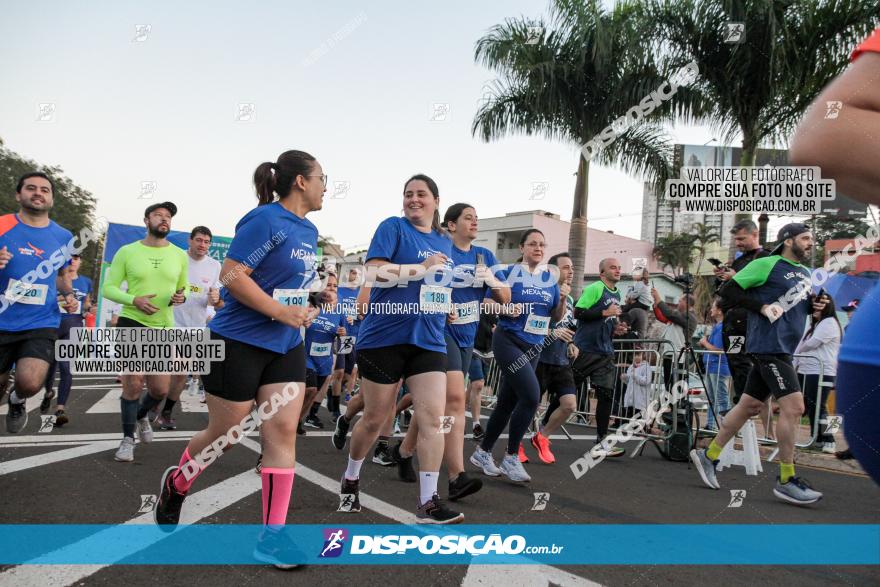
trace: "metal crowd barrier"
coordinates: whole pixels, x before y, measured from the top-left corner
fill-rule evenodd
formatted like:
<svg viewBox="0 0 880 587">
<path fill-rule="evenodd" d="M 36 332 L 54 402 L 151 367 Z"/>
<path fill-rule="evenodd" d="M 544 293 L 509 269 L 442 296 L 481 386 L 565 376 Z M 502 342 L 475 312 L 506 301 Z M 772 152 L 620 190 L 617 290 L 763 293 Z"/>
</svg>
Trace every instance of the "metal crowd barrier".
<svg viewBox="0 0 880 587">
<path fill-rule="evenodd" d="M 678 363 L 680 349 L 675 349 L 670 341 L 663 339 L 617 339 L 613 341 L 615 349 L 615 364 L 611 432 L 636 418 L 623 410 L 628 386 L 621 376 L 627 371 L 635 353 L 641 353 L 643 360 L 648 360 L 651 366 L 651 380 L 647 402 L 659 401 L 671 378 L 671 383 L 679 381 L 683 375 L 688 378 L 688 399 L 697 415 L 696 422 L 692 422 L 692 433 L 698 435 L 712 435 L 717 431 L 704 427 L 703 423 L 708 423 L 708 415 L 700 417 L 703 412 L 711 408 L 707 397 L 708 391 L 703 387 L 703 398 L 699 394 L 691 395 L 691 391 L 703 386 L 703 381 L 709 384 L 703 358 L 709 354 L 724 355 L 723 351 L 711 351 L 694 347 L 697 364 L 691 364 L 687 375 L 683 370 L 684 358 Z M 483 359 L 485 382 L 481 398 L 484 407 L 492 409 L 497 401 L 496 394 L 501 382 L 502 373 L 491 352 L 484 353 L 474 350 L 474 360 Z M 576 409 L 567 423 L 587 425 L 595 418 L 595 392 L 588 376 L 577 391 Z M 820 434 L 822 398 L 822 389 L 834 385 L 829 381 L 825 381 L 821 360 L 805 355 L 794 355 L 800 360 L 813 362 L 818 365 L 819 378 L 814 405 L 814 423 L 810 430 L 810 437 L 804 442 L 795 443 L 797 448 L 805 448 L 814 443 Z M 646 429 L 632 436 L 645 439 L 667 440 L 677 431 L 679 422 L 679 407 L 676 401 L 671 412 L 671 425 L 662 427 L 659 432 Z M 734 394 L 731 376 L 721 378 L 719 361 L 716 373 L 728 388 L 728 410 L 733 407 L 732 401 Z M 548 407 L 549 398 L 544 397 L 536 415 L 536 422 L 542 418 Z M 775 445 L 778 440 L 764 436 L 758 439 L 761 444 Z M 573 438 L 564 425 L 561 430 L 568 437 Z M 716 427 L 719 422 L 716 405 Z M 704 375 L 701 381 L 699 373 Z M 717 393 L 713 405 L 717 401 Z"/>
</svg>

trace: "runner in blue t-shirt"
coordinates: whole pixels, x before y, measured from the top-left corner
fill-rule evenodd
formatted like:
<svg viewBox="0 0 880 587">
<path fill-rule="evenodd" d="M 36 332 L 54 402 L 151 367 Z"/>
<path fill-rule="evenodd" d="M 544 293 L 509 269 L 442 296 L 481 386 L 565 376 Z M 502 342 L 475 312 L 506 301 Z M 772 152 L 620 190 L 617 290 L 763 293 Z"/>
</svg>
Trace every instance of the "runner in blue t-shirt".
<svg viewBox="0 0 880 587">
<path fill-rule="evenodd" d="M 574 302 L 571 296 L 566 296 L 566 311 L 562 321 L 550 323 L 552 340 L 541 352 L 536 371 L 542 393 L 547 392 L 550 403 L 544 415 L 540 429 L 532 436 L 531 442 L 537 451 L 540 460 L 546 464 L 555 464 L 555 457 L 550 449 L 551 442 L 548 438 L 565 423 L 576 408 L 576 388 L 571 363 L 572 359 L 577 357 L 578 351 L 572 340 L 578 323 L 574 318 Z M 550 257 L 549 264 L 557 266 L 560 272 L 559 283 L 571 286 L 574 274 L 573 263 L 569 253 L 564 252 Z"/>
<path fill-rule="evenodd" d="M 262 476 L 263 531 L 253 555 L 259 560 L 285 568 L 303 560 L 290 538 L 279 529 L 286 523 L 295 467 L 296 423 L 300 418 L 306 375 L 306 359 L 300 328 L 309 325 L 319 310 L 307 308 L 309 289 L 318 286 L 316 278 L 317 229 L 305 216 L 320 209 L 328 180 L 316 158 L 302 151 L 285 151 L 275 163 L 259 164 L 253 176 L 260 205 L 241 218 L 224 262 L 220 280 L 224 285 L 224 305 L 209 325 L 212 339 L 225 342 L 225 361 L 213 363 L 210 373 L 203 376 L 208 405 L 209 427 L 193 436 L 181 457 L 179 466 L 170 467 L 163 475 L 155 519 L 162 530 L 171 531 L 178 525 L 182 504 L 195 479 L 217 455 L 218 438 L 224 441 L 221 452 L 239 440 L 232 433 L 253 421 L 250 415 L 256 401 L 263 452 Z"/>
<path fill-rule="evenodd" d="M 447 508 L 437 495 L 437 484 L 444 444 L 444 434 L 430 434 L 429 430 L 441 430 L 444 415 L 446 378 L 446 350 L 444 331 L 446 317 L 451 308 L 451 289 L 447 275 L 450 264 L 452 242 L 444 235 L 439 222 L 439 191 L 435 182 L 426 175 L 415 175 L 405 182 L 403 197 L 404 217 L 390 217 L 379 225 L 371 241 L 366 257 L 367 278 L 358 298 L 359 306 L 369 301 L 368 308 L 358 307 L 363 316 L 356 347 L 365 405 L 363 415 L 353 429 L 348 464 L 343 476 L 341 492 L 345 511 L 360 512 L 358 493 L 361 466 L 395 404 L 397 383 L 402 379 L 412 394 L 416 417 L 425 434 L 418 447 L 420 470 L 420 497 L 416 517 L 418 523 L 448 524 L 461 522 L 464 516 Z M 337 419 L 337 432 L 344 418 Z"/>
<path fill-rule="evenodd" d="M 63 340 L 69 339 L 71 328 L 84 328 L 84 316 L 91 308 L 92 304 L 90 296 L 93 290 L 91 279 L 78 274 L 81 263 L 81 255 L 73 254 L 67 270 L 70 274 L 73 295 L 77 306 L 73 312 L 67 312 L 66 308 L 61 308 L 61 320 L 58 332 L 58 339 Z M 55 394 L 53 388 L 56 365 L 60 371 L 60 378 L 56 408 L 54 426 L 59 428 L 70 421 L 65 410 L 66 402 L 72 387 L 72 377 L 69 361 L 53 361 L 46 378 L 44 397 L 40 406 L 40 411 L 44 414 L 48 412 Z"/>
<path fill-rule="evenodd" d="M 70 232 L 48 218 L 53 205 L 54 185 L 47 175 L 36 172 L 26 174 L 19 179 L 15 197 L 20 206 L 18 213 L 0 216 L 0 379 L 4 379 L 12 366 L 16 365 L 14 390 L 7 399 L 6 427 L 9 433 L 19 433 L 27 424 L 26 399 L 38 393 L 45 381 L 49 367 L 54 359 L 54 346 L 60 321 L 60 304 L 71 310 L 75 309 L 69 272 L 60 270 L 68 264 L 74 239 Z"/>
<path fill-rule="evenodd" d="M 513 481 L 526 482 L 531 479 L 520 462 L 519 453 L 521 442 L 537 410 L 541 393 L 535 370 L 551 321 L 560 321 L 565 315 L 567 297 L 570 291 L 569 285 L 557 283 L 557 273 L 541 268 L 546 244 L 543 232 L 530 228 L 520 239 L 521 261 L 502 272 L 501 276 L 511 287 L 511 301 L 514 306 L 513 311 L 502 311 L 493 338 L 493 354 L 503 375 L 497 395 L 497 404 L 488 421 L 483 439 L 470 458 L 470 462 L 481 469 L 489 477 L 503 474 Z M 496 466 L 492 454 L 493 446 L 509 422 L 507 449 L 500 466 Z"/>
<path fill-rule="evenodd" d="M 779 499 L 801 505 L 814 503 L 822 498 L 822 493 L 813 489 L 803 480 L 795 476 L 794 458 L 795 438 L 800 419 L 804 412 L 804 401 L 798 376 L 792 364 L 792 356 L 804 333 L 809 312 L 823 310 L 825 302 L 813 301 L 810 271 L 802 264 L 809 259 L 814 240 L 808 226 L 799 223 L 784 225 L 778 234 L 779 245 L 768 256 L 752 261 L 721 288 L 719 294 L 735 305 L 749 310 L 746 349 L 754 361 L 741 399 L 722 421 L 718 433 L 706 450 L 691 450 L 690 456 L 703 482 L 712 489 L 720 489 L 714 470 L 722 449 L 752 416 L 759 414 L 768 398 L 774 396 L 780 408 L 777 426 L 780 472 L 773 493 Z"/>
<path fill-rule="evenodd" d="M 357 313 L 356 303 L 362 278 L 359 268 L 351 268 L 348 273 L 347 280 L 343 280 L 344 285 L 338 286 L 338 303 L 340 310 L 345 316 L 346 338 L 340 338 L 334 368 L 331 378 L 332 395 L 328 395 L 328 409 L 331 413 L 334 423 L 340 415 L 340 404 L 341 398 L 354 389 L 358 375 L 357 370 L 357 354 L 355 348 L 360 325 Z"/>
<path fill-rule="evenodd" d="M 347 335 L 346 317 L 337 301 L 337 277 L 332 273 L 327 275 L 325 289 L 320 295 L 320 312 L 306 331 L 305 346 L 307 355 L 306 388 L 305 406 L 309 406 L 309 412 L 305 419 L 305 426 L 321 429 L 325 427 L 318 417 L 318 410 L 321 404 L 321 397 L 318 392 L 323 390 L 325 382 L 332 372 L 334 363 L 333 348 L 338 339 Z"/>
<path fill-rule="evenodd" d="M 478 491 L 482 486 L 482 481 L 468 476 L 464 470 L 465 397 L 464 375 L 469 369 L 483 299 L 490 297 L 499 303 L 505 304 L 510 301 L 510 288 L 498 279 L 501 269 L 493 253 L 486 248 L 473 245 L 478 233 L 478 221 L 475 209 L 468 204 L 457 203 L 447 209 L 442 225 L 452 237 L 452 260 L 454 264 L 452 288 L 453 311 L 449 314 L 445 328 L 447 367 L 445 416 L 450 417 L 451 429 L 446 433 L 444 454 L 449 480 L 449 500 L 455 501 Z M 415 475 L 412 466 L 412 456 L 416 448 L 419 428 L 417 419 L 411 423 L 403 442 L 396 446 L 391 456 L 397 461 L 399 476 L 405 480 L 414 479 Z"/>
</svg>

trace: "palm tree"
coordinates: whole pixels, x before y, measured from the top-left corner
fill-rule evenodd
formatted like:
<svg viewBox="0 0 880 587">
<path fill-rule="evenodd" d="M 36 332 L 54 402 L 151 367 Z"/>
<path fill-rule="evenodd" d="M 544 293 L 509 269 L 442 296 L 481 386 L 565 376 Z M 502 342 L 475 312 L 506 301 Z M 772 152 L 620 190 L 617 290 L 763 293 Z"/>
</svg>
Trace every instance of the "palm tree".
<svg viewBox="0 0 880 587">
<path fill-rule="evenodd" d="M 742 147 L 741 166 L 754 166 L 756 148 L 763 142 L 784 143 L 807 108 L 823 88 L 847 66 L 851 49 L 878 25 L 878 0 L 646 0 L 652 29 L 644 34 L 656 40 L 652 54 L 660 52 L 666 71 L 696 60 L 700 75 L 686 95 L 678 96 L 674 104 L 678 114 L 685 122 L 709 124 L 722 142 L 729 144 L 739 135 Z M 724 42 L 728 23 L 744 23 L 743 42 Z M 738 214 L 736 220 L 750 218 L 750 214 Z"/>
<path fill-rule="evenodd" d="M 720 242 L 720 236 L 716 227 L 707 225 L 704 223 L 696 223 L 693 227 L 695 231 L 693 235 L 694 241 L 693 247 L 699 255 L 695 271 L 699 272 L 706 253 L 706 249 L 709 244 Z"/>
<path fill-rule="evenodd" d="M 654 257 L 659 261 L 664 270 L 669 266 L 675 276 L 688 271 L 691 262 L 693 258 L 695 236 L 688 234 L 671 233 L 657 239 L 653 252 Z"/>
<path fill-rule="evenodd" d="M 657 65 L 648 50 L 640 16 L 641 6 L 629 0 L 620 2 L 609 11 L 597 0 L 553 0 L 548 22 L 523 19 L 510 19 L 494 27 L 476 43 L 475 60 L 498 74 L 499 78 L 486 93 L 486 100 L 475 116 L 471 131 L 487 142 L 514 133 L 536 134 L 582 147 L 662 84 Z M 573 292 L 576 296 L 582 287 L 586 252 L 586 220 L 589 172 L 592 160 L 600 164 L 615 164 L 630 173 L 642 174 L 661 187 L 670 175 L 671 147 L 660 127 L 642 122 L 631 127 L 588 160 L 581 151 L 578 156 L 569 245 L 575 269 Z M 542 31 L 537 39 L 531 38 L 536 30 Z"/>
</svg>

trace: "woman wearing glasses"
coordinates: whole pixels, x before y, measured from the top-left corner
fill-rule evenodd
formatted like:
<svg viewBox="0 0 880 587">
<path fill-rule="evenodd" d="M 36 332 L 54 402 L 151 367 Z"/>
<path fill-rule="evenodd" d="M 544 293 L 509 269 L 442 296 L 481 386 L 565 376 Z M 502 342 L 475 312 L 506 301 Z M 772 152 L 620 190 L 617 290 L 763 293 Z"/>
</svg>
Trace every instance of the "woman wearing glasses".
<svg viewBox="0 0 880 587">
<path fill-rule="evenodd" d="M 327 180 L 317 159 L 302 151 L 286 151 L 273 163 L 261 163 L 253 173 L 259 204 L 239 221 L 221 272 L 225 304 L 209 324 L 212 340 L 224 341 L 225 361 L 213 363 L 210 373 L 204 375 L 209 422 L 207 428 L 193 436 L 180 459 L 179 465 L 170 467 L 163 475 L 155 519 L 162 530 L 173 531 L 179 521 L 183 502 L 199 474 L 236 441 L 231 431 L 244 429 L 256 401 L 261 418 L 263 531 L 254 553 L 255 558 L 282 568 L 292 568 L 301 555 L 283 530 L 294 478 L 296 430 L 300 417 L 306 377 L 306 360 L 300 328 L 309 324 L 319 310 L 308 308 L 309 287 L 316 281 L 317 229 L 305 216 L 321 208 Z"/>
<path fill-rule="evenodd" d="M 511 285 L 511 302 L 520 308 L 501 315 L 493 337 L 493 352 L 502 374 L 496 407 L 489 419 L 483 440 L 469 460 L 489 476 L 506 475 L 511 481 L 526 482 L 531 480 L 518 458 L 519 446 L 537 410 L 541 394 L 540 387 L 535 371 L 545 337 L 548 333 L 550 321 L 559 322 L 565 314 L 566 306 L 565 300 L 571 289 L 567 284 L 558 285 L 556 275 L 542 268 L 546 240 L 540 230 L 530 228 L 520 239 L 521 263 L 513 265 L 502 273 L 501 277 Z M 495 443 L 509 422 L 507 450 L 500 466 L 496 466 L 491 453 Z"/>
<path fill-rule="evenodd" d="M 444 235 L 439 222 L 439 194 L 436 182 L 424 175 L 415 175 L 405 182 L 403 196 L 404 217 L 391 217 L 381 223 L 371 241 L 366 257 L 367 279 L 358 296 L 359 313 L 364 315 L 356 345 L 364 402 L 364 413 L 352 431 L 348 464 L 342 479 L 340 509 L 353 512 L 361 511 L 358 497 L 360 470 L 363 462 L 395 404 L 398 381 L 403 380 L 412 397 L 420 432 L 417 449 L 419 458 L 419 497 L 416 519 L 417 523 L 448 524 L 462 522 L 464 515 L 448 509 L 437 495 L 437 482 L 444 449 L 444 434 L 440 433 L 444 422 L 447 359 L 444 328 L 451 305 L 451 291 L 444 273 L 449 270 L 452 242 Z"/>
</svg>

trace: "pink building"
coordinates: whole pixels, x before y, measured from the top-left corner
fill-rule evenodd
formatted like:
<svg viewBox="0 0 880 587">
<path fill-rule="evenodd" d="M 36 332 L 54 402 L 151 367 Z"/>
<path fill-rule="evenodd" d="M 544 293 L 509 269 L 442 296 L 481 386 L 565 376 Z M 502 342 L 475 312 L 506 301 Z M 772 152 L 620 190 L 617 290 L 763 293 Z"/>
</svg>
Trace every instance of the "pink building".
<svg viewBox="0 0 880 587">
<path fill-rule="evenodd" d="M 504 217 L 481 218 L 479 235 L 474 244 L 486 247 L 493 251 L 501 262 L 514 262 L 520 255 L 518 246 L 522 234 L 530 228 L 537 228 L 543 232 L 547 241 L 546 258 L 568 249 L 570 223 L 560 219 L 559 215 L 539 210 L 508 213 Z M 634 268 L 647 266 L 650 272 L 655 273 L 662 271 L 652 255 L 653 244 L 651 243 L 594 229 L 588 227 L 585 273 L 594 274 L 598 272 L 598 266 L 601 258 L 616 257 L 621 262 L 624 273 L 631 273 Z"/>
</svg>

